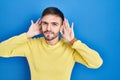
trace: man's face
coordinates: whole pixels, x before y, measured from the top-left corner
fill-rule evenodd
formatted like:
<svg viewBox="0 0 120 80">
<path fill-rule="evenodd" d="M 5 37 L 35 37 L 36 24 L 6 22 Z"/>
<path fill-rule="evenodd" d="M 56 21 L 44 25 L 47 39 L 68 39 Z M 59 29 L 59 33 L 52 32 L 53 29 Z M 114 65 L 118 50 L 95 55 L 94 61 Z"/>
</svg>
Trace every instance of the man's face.
<svg viewBox="0 0 120 80">
<path fill-rule="evenodd" d="M 50 41 L 56 38 L 57 37 L 58 37 L 60 30 L 60 29 L 62 25 L 62 20 L 59 16 L 55 15 L 49 15 L 51 14 L 43 16 L 42 20 L 41 21 L 42 29 L 44 36 L 46 40 Z"/>
</svg>

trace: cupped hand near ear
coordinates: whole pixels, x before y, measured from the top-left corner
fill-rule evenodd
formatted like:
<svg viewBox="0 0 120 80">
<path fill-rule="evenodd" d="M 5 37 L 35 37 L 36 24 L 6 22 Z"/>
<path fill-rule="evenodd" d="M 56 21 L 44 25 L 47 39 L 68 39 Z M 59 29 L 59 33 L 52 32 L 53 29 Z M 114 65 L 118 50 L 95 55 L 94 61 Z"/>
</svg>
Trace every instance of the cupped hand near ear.
<svg viewBox="0 0 120 80">
<path fill-rule="evenodd" d="M 33 20 L 31 20 L 31 24 L 27 33 L 26 34 L 27 38 L 31 38 L 42 33 L 41 20 L 39 18 L 34 24 Z"/>
<path fill-rule="evenodd" d="M 67 40 L 69 43 L 73 38 L 74 40 L 74 33 L 73 26 L 74 28 L 74 23 L 72 23 L 71 28 L 67 19 L 64 19 L 63 25 L 60 30 L 60 34 L 61 33 L 63 38 Z"/>
</svg>

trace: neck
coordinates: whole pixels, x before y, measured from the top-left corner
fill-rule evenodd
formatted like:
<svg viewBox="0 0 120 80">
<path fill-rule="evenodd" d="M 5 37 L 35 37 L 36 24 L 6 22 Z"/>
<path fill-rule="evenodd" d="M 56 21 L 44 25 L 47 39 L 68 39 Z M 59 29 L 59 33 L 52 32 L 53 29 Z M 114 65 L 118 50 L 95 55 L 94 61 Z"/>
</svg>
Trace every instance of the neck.
<svg viewBox="0 0 120 80">
<path fill-rule="evenodd" d="M 46 40 L 47 44 L 52 45 L 54 45 L 58 43 L 59 41 L 59 37 L 54 38 L 56 39 L 50 40 L 51 41 Z"/>
</svg>

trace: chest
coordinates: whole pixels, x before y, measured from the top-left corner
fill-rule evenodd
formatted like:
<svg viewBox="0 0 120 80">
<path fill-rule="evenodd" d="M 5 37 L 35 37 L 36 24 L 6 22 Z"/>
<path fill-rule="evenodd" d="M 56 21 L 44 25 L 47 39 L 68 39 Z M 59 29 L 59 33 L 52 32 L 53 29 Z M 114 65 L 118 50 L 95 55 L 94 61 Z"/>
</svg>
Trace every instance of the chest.
<svg viewBox="0 0 120 80">
<path fill-rule="evenodd" d="M 32 52 L 32 56 L 31 57 L 33 61 L 32 62 L 40 72 L 48 72 L 46 73 L 53 71 L 51 72 L 56 71 L 54 72 L 58 71 L 60 73 L 65 71 L 62 70 L 66 70 L 68 67 L 69 66 L 73 64 L 73 59 L 72 55 L 73 51 L 71 49 L 62 47 L 60 48 L 51 49 L 47 48 L 37 48 L 39 47 L 35 48 Z"/>
</svg>

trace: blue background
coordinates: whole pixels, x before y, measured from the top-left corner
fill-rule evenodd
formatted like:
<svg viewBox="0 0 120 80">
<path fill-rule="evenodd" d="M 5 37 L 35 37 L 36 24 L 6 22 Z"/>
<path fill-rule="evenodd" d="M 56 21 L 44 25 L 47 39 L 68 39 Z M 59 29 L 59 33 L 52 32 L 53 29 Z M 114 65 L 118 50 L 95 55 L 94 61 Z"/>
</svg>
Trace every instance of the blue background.
<svg viewBox="0 0 120 80">
<path fill-rule="evenodd" d="M 75 23 L 74 29 L 75 33 L 75 36 L 83 42 L 85 43 L 92 48 L 98 51 L 103 59 L 104 61 L 103 65 L 98 69 L 90 69 L 80 64 L 76 63 L 72 73 L 71 80 L 120 80 L 120 75 L 119 77 L 120 71 L 120 60 L 119 62 L 120 56 L 120 6 L 120 1 L 118 0 L 0 0 L 0 42 L 1 42 L 11 37 L 22 33 L 27 31 L 30 25 L 30 20 L 32 19 L 36 22 L 37 18 L 41 17 L 41 13 L 46 7 L 51 6 L 55 6 L 62 10 L 65 16 L 69 21 L 70 23 L 73 22 Z M 0 80 L 30 80 L 30 75 L 29 66 L 27 61 L 25 57 L 19 57 L 5 58 L 1 57 L 0 60 Z"/>
</svg>

